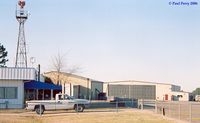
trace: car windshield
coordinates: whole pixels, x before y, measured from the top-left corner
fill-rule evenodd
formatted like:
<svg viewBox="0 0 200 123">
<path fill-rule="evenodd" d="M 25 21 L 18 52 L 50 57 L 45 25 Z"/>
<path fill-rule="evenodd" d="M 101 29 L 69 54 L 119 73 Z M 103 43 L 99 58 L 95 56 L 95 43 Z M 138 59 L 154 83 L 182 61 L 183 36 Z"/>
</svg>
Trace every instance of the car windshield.
<svg viewBox="0 0 200 123">
<path fill-rule="evenodd" d="M 75 98 L 72 96 L 67 97 L 72 100 Z"/>
<path fill-rule="evenodd" d="M 65 100 L 73 100 L 74 98 L 74 97 L 66 95 L 64 97 Z"/>
</svg>

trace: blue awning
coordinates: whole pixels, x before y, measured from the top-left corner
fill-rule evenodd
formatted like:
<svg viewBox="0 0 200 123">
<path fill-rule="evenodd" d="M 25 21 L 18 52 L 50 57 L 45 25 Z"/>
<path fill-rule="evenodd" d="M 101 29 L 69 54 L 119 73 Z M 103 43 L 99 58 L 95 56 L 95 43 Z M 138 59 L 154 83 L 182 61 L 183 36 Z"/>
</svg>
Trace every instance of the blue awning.
<svg viewBox="0 0 200 123">
<path fill-rule="evenodd" d="M 62 86 L 58 86 L 56 85 L 43 82 L 33 80 L 29 82 L 25 82 L 24 84 L 24 88 L 27 89 L 39 89 L 52 90 L 50 89 L 55 90 L 62 90 Z"/>
</svg>

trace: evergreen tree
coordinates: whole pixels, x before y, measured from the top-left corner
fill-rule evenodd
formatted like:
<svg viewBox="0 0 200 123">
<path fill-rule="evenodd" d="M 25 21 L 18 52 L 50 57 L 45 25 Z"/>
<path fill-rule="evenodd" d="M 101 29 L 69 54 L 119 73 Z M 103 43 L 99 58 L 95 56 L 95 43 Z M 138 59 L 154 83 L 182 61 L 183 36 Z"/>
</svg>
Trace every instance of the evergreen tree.
<svg viewBox="0 0 200 123">
<path fill-rule="evenodd" d="M 200 88 L 196 88 L 192 93 L 194 95 L 200 95 Z"/>
<path fill-rule="evenodd" d="M 5 47 L 4 49 L 4 47 L 1 43 L 0 46 L 0 67 L 6 67 L 6 62 L 9 60 L 7 59 L 6 58 L 8 54 L 8 52 L 7 52 Z"/>
</svg>

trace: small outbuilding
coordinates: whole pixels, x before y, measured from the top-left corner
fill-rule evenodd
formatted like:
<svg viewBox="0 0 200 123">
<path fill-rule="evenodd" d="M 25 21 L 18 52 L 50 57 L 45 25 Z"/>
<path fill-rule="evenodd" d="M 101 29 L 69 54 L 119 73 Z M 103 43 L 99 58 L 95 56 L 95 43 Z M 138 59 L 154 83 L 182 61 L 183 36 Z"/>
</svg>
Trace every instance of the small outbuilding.
<svg viewBox="0 0 200 123">
<path fill-rule="evenodd" d="M 3 108 L 23 108 L 24 106 L 24 83 L 25 81 L 36 80 L 36 70 L 33 68 L 21 68 L 7 67 L 3 68 L 5 67 L 1 68 L 0 69 L 0 109 Z"/>
</svg>

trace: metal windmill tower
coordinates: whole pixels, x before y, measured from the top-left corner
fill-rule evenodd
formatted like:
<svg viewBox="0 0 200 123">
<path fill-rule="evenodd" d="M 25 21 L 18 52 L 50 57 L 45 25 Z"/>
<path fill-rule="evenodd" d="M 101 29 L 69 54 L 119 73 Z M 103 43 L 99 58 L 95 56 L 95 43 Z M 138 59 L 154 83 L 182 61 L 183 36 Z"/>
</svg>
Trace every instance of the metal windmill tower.
<svg viewBox="0 0 200 123">
<path fill-rule="evenodd" d="M 19 29 L 18 38 L 17 47 L 16 56 L 15 67 L 27 67 L 27 59 L 26 44 L 25 36 L 24 25 L 26 21 L 28 18 L 28 12 L 24 10 L 25 2 L 24 0 L 19 0 L 18 3 L 18 7 L 16 9 L 16 18 L 19 23 Z"/>
</svg>

